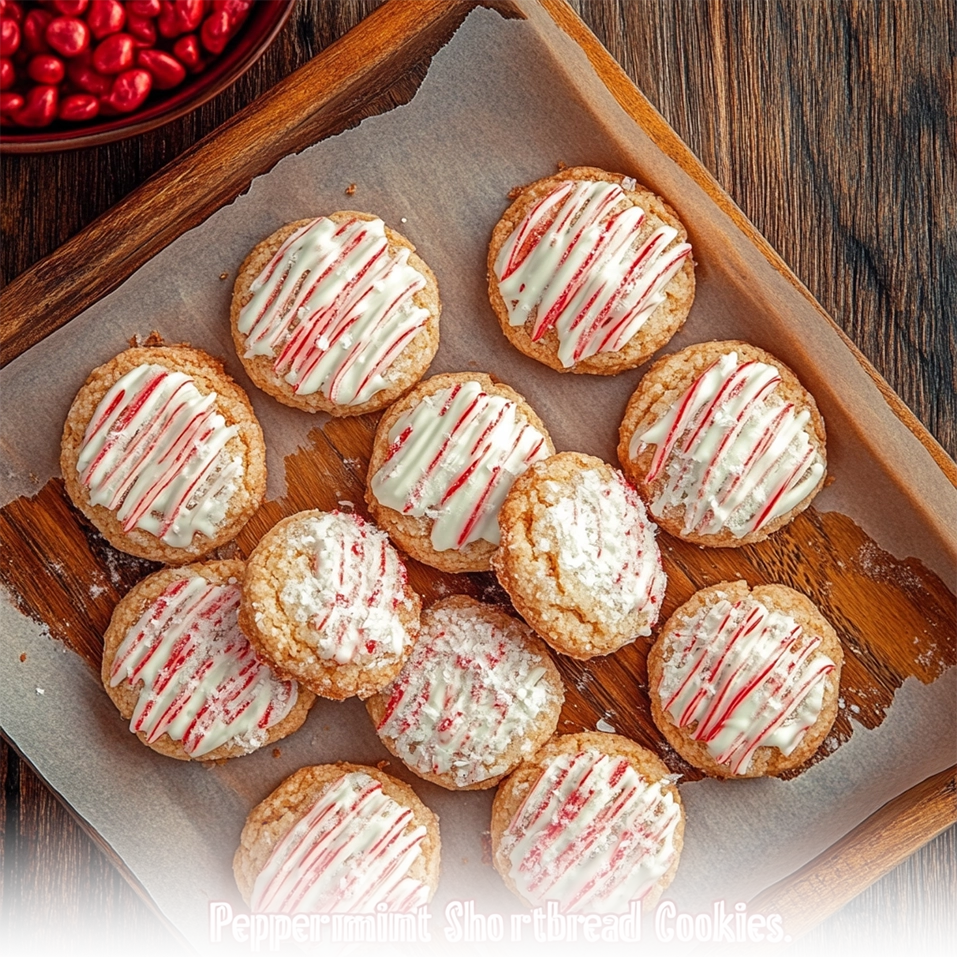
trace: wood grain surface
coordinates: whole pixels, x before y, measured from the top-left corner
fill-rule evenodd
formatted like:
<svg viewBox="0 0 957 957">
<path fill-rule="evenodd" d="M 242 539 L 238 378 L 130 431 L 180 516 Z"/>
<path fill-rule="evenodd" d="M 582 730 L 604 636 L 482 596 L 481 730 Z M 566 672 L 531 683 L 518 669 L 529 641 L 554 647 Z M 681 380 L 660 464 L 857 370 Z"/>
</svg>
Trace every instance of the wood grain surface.
<svg viewBox="0 0 957 957">
<path fill-rule="evenodd" d="M 953 9 L 944 2 L 868 4 L 858 3 L 672 2 L 593 0 L 572 4 L 633 79 L 853 340 L 951 454 L 956 452 L 954 367 L 955 327 L 949 311 L 957 290 L 957 251 L 954 247 L 954 150 L 946 125 L 955 108 L 951 69 L 956 47 Z M 135 140 L 73 154 L 3 157 L 3 277 L 7 281 L 59 246 L 168 162 L 380 5 L 371 2 L 301 3 L 279 40 L 243 80 L 197 113 Z M 75 921 L 75 939 L 119 948 L 139 934 L 164 939 L 165 930 L 27 766 L 1 745 L 2 917 L 42 941 Z M 848 937 L 908 941 L 932 950 L 954 935 L 955 848 L 953 827 L 810 934 L 818 944 Z M 424 71 L 417 69 L 400 78 L 389 97 L 393 102 L 412 95 Z M 96 654 L 96 615 L 109 614 L 109 595 L 92 615 L 88 654 Z M 43 917 L 56 910 L 56 929 Z M 367 112 L 383 108 L 370 97 Z"/>
</svg>

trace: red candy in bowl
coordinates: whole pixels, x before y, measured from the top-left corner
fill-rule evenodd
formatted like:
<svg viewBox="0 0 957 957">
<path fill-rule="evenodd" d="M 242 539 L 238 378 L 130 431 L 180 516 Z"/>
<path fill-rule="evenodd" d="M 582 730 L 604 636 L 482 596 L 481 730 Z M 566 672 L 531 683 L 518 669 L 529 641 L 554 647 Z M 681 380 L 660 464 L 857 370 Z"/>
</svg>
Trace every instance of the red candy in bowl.
<svg viewBox="0 0 957 957">
<path fill-rule="evenodd" d="M 239 78 L 265 50 L 290 15 L 295 0 L 127 0 L 0 0 L 0 147 L 9 152 L 41 152 L 106 143 L 154 128 L 197 108 Z"/>
</svg>

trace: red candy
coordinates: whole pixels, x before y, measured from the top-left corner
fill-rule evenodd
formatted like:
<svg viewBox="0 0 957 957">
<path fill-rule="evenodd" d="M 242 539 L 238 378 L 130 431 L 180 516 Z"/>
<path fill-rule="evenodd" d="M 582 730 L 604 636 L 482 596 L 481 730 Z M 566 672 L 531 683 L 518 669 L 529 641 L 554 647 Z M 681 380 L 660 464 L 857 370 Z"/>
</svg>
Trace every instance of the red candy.
<svg viewBox="0 0 957 957">
<path fill-rule="evenodd" d="M 146 70 L 138 68 L 124 71 L 117 76 L 114 82 L 110 93 L 104 100 L 105 104 L 122 113 L 131 112 L 140 106 L 148 95 L 152 87 L 152 75 Z"/>
<path fill-rule="evenodd" d="M 27 94 L 24 105 L 15 115 L 16 121 L 22 125 L 32 127 L 40 127 L 49 125 L 57 115 L 58 93 L 57 87 L 50 85 L 40 85 L 32 88 Z"/>
<path fill-rule="evenodd" d="M 20 46 L 21 38 L 21 30 L 19 24 L 13 18 L 4 16 L 0 21 L 0 55 L 7 57 L 11 57 L 16 53 Z"/>
<path fill-rule="evenodd" d="M 24 104 L 24 100 L 23 96 L 17 93 L 9 92 L 0 93 L 0 114 L 7 115 L 14 113 L 20 110 Z"/>
<path fill-rule="evenodd" d="M 193 33 L 179 38 L 174 42 L 172 53 L 192 72 L 198 72 L 205 65 L 197 36 Z"/>
<path fill-rule="evenodd" d="M 185 82 L 188 73 L 202 73 L 211 59 L 223 51 L 253 9 L 251 0 L 35 0 L 0 0 L 0 118 L 6 126 L 43 127 L 57 120 L 76 124 L 102 116 L 130 113 L 140 108 L 154 90 L 170 90 Z"/>
<path fill-rule="evenodd" d="M 185 67 L 173 56 L 160 50 L 150 49 L 138 50 L 136 61 L 138 66 L 149 71 L 157 88 L 165 90 L 175 87 L 185 79 L 186 73 Z"/>
<path fill-rule="evenodd" d="M 213 11 L 203 23 L 200 33 L 202 43 L 206 50 L 215 55 L 220 53 L 241 25 L 250 11 L 252 4 L 247 0 L 213 0 Z"/>
<path fill-rule="evenodd" d="M 100 112 L 100 103 L 97 97 L 88 93 L 76 93 L 68 96 L 61 102 L 58 115 L 60 119 L 71 122 L 79 122 L 95 118 Z"/>
<path fill-rule="evenodd" d="M 67 74 L 71 83 L 81 91 L 98 96 L 105 96 L 109 94 L 113 83 L 112 79 L 97 72 L 91 66 L 92 55 L 88 52 L 78 57 L 71 59 L 67 64 Z"/>
<path fill-rule="evenodd" d="M 53 0 L 52 6 L 63 15 L 73 17 L 77 17 L 84 13 L 90 5 L 90 0 Z"/>
<path fill-rule="evenodd" d="M 133 38 L 125 33 L 118 33 L 110 36 L 100 42 L 93 51 L 92 60 L 92 68 L 100 73 L 110 75 L 120 73 L 133 65 L 135 56 L 135 48 Z"/>
<path fill-rule="evenodd" d="M 60 16 L 52 19 L 47 26 L 45 33 L 46 42 L 57 52 L 68 58 L 75 56 L 87 49 L 90 43 L 90 31 L 85 22 L 77 18 Z"/>
<path fill-rule="evenodd" d="M 33 9 L 26 15 L 23 25 L 23 32 L 24 46 L 31 53 L 49 52 L 49 47 L 45 38 L 46 28 L 53 19 L 52 14 L 45 10 Z"/>
<path fill-rule="evenodd" d="M 32 57 L 28 65 L 28 75 L 38 84 L 55 85 L 61 82 L 65 75 L 65 66 L 63 60 L 52 54 L 38 54 Z"/>
<path fill-rule="evenodd" d="M 119 0 L 94 0 L 87 17 L 87 22 L 91 32 L 97 40 L 118 32 L 123 29 L 126 19 L 126 12 Z"/>
<path fill-rule="evenodd" d="M 137 47 L 155 47 L 157 40 L 157 32 L 155 24 L 152 18 L 140 16 L 131 13 L 127 16 L 126 31 L 134 38 L 134 42 Z"/>
<path fill-rule="evenodd" d="M 182 27 L 181 32 L 190 32 L 196 30 L 202 22 L 206 5 L 205 0 L 173 0 L 174 15 L 177 21 Z"/>
<path fill-rule="evenodd" d="M 159 15 L 161 8 L 160 0 L 133 0 L 126 5 L 130 13 L 145 18 L 154 18 Z"/>
</svg>

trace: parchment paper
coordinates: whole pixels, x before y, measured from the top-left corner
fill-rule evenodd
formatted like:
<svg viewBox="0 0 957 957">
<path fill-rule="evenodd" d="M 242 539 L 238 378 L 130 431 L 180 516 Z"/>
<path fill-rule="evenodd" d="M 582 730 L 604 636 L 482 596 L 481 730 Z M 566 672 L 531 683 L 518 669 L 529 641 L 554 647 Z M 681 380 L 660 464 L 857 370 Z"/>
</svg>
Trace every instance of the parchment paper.
<svg viewBox="0 0 957 957">
<path fill-rule="evenodd" d="M 170 246 L 116 291 L 4 369 L 0 504 L 35 491 L 58 472 L 58 438 L 71 400 L 91 369 L 125 348 L 130 337 L 158 330 L 168 341 L 187 341 L 225 359 L 228 370 L 249 392 L 267 437 L 270 499 L 284 489 L 283 460 L 322 419 L 282 408 L 250 386 L 232 349 L 227 320 L 232 279 L 245 254 L 259 240 L 285 222 L 347 207 L 376 213 L 409 237 L 438 276 L 444 306 L 441 347 L 431 371 L 488 370 L 523 392 L 549 427 L 557 448 L 582 450 L 614 462 L 618 422 L 641 372 L 614 377 L 561 376 L 508 348 L 486 301 L 484 264 L 488 239 L 513 187 L 552 172 L 558 161 L 627 171 L 668 199 L 688 226 L 697 266 L 697 298 L 689 321 L 671 348 L 710 338 L 745 337 L 786 360 L 815 395 L 828 425 L 829 468 L 836 481 L 817 498 L 816 508 L 847 513 L 888 552 L 918 558 L 949 582 L 953 580 L 957 507 L 953 490 L 918 440 L 898 421 L 824 316 L 768 264 L 700 189 L 617 106 L 582 54 L 539 10 L 525 23 L 478 9 L 438 55 L 414 101 L 279 163 L 243 196 Z M 223 950 L 209 943 L 207 901 L 227 901 L 242 910 L 229 865 L 247 811 L 302 764 L 339 760 L 373 763 L 387 757 L 360 703 L 320 701 L 302 731 L 283 742 L 281 758 L 262 752 L 211 770 L 158 757 L 131 737 L 87 666 L 6 601 L 0 603 L 0 723 L 43 776 L 113 846 L 171 921 L 197 949 Z M 872 732 L 857 727 L 849 743 L 793 781 L 699 782 L 682 785 L 688 820 L 683 863 L 668 895 L 684 910 L 708 909 L 715 900 L 742 901 L 801 866 L 894 796 L 955 761 L 954 670 L 927 688 L 908 678 L 882 725 Z M 444 868 L 433 921 L 439 931 L 446 901 L 474 899 L 479 910 L 507 915 L 521 909 L 483 859 L 491 793 L 452 794 L 402 773 L 441 818 Z"/>
</svg>

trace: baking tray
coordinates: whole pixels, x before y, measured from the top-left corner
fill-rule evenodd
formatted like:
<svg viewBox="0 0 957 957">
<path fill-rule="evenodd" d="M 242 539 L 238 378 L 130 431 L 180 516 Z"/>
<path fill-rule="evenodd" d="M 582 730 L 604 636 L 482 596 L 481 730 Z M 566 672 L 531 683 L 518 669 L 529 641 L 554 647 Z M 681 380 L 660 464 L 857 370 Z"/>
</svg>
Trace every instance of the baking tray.
<svg viewBox="0 0 957 957">
<path fill-rule="evenodd" d="M 255 176 L 271 168 L 278 160 L 394 105 L 392 91 L 444 44 L 475 4 L 430 2 L 411 4 L 395 1 L 384 6 L 340 41 L 184 155 L 59 250 L 11 283 L 4 297 L 3 356 L 6 364 L 106 295 L 167 245 L 243 192 Z M 784 914 L 793 935 L 823 918 L 957 818 L 952 767 L 901 793 L 800 869 L 757 895 L 751 906 Z M 115 599 L 143 570 L 126 564 L 95 599 L 75 581 L 52 591 L 41 573 L 52 557 L 75 561 L 74 572 L 113 561 L 78 522 L 54 483 L 29 501 L 20 500 L 3 509 L 3 541 L 19 566 L 5 564 L 2 578 L 22 610 L 39 619 L 92 663 L 97 660 L 100 628 Z M 678 589 L 670 593 L 666 612 L 690 593 L 691 585 L 730 576 L 759 577 L 773 569 L 780 579 L 789 569 L 793 581 L 813 555 L 830 548 L 837 556 L 868 550 L 897 575 L 883 574 L 878 587 L 895 591 L 905 617 L 916 614 L 915 625 L 939 633 L 953 625 L 952 596 L 922 564 L 897 562 L 848 520 L 813 513 L 792 532 L 774 538 L 774 546 L 732 559 L 725 555 L 705 569 L 693 549 L 672 557 Z M 545 17 L 581 48 L 600 83 L 657 148 L 710 199 L 716 216 L 726 216 L 760 258 L 804 300 L 805 307 L 824 315 L 809 294 L 567 6 L 547 0 L 540 3 L 493 4 L 503 15 Z M 585 672 L 566 664 L 569 698 L 561 730 L 589 727 L 619 704 L 612 689 L 634 687 L 634 676 L 608 663 L 598 682 L 583 680 Z M 952 485 L 957 483 L 957 467 L 830 319 L 826 319 L 876 386 L 887 407 L 918 441 L 928 457 Z M 361 498 L 361 475 L 344 464 L 366 455 L 374 420 L 330 424 L 323 432 L 336 453 L 330 461 L 343 488 Z M 909 666 L 895 667 L 893 652 L 877 647 L 871 665 L 889 701 Z M 415 583 L 433 598 L 451 587 L 485 591 L 488 581 L 457 582 L 417 569 Z M 934 530 L 952 556 L 954 544 L 910 489 L 915 523 Z M 250 542 L 294 503 L 268 507 L 246 535 Z M 624 731 L 655 745 L 655 731 L 638 715 Z M 914 609 L 925 593 L 933 596 L 932 611 Z M 907 498 L 907 476 L 897 476 Z M 83 618 L 86 627 L 65 628 Z"/>
</svg>

